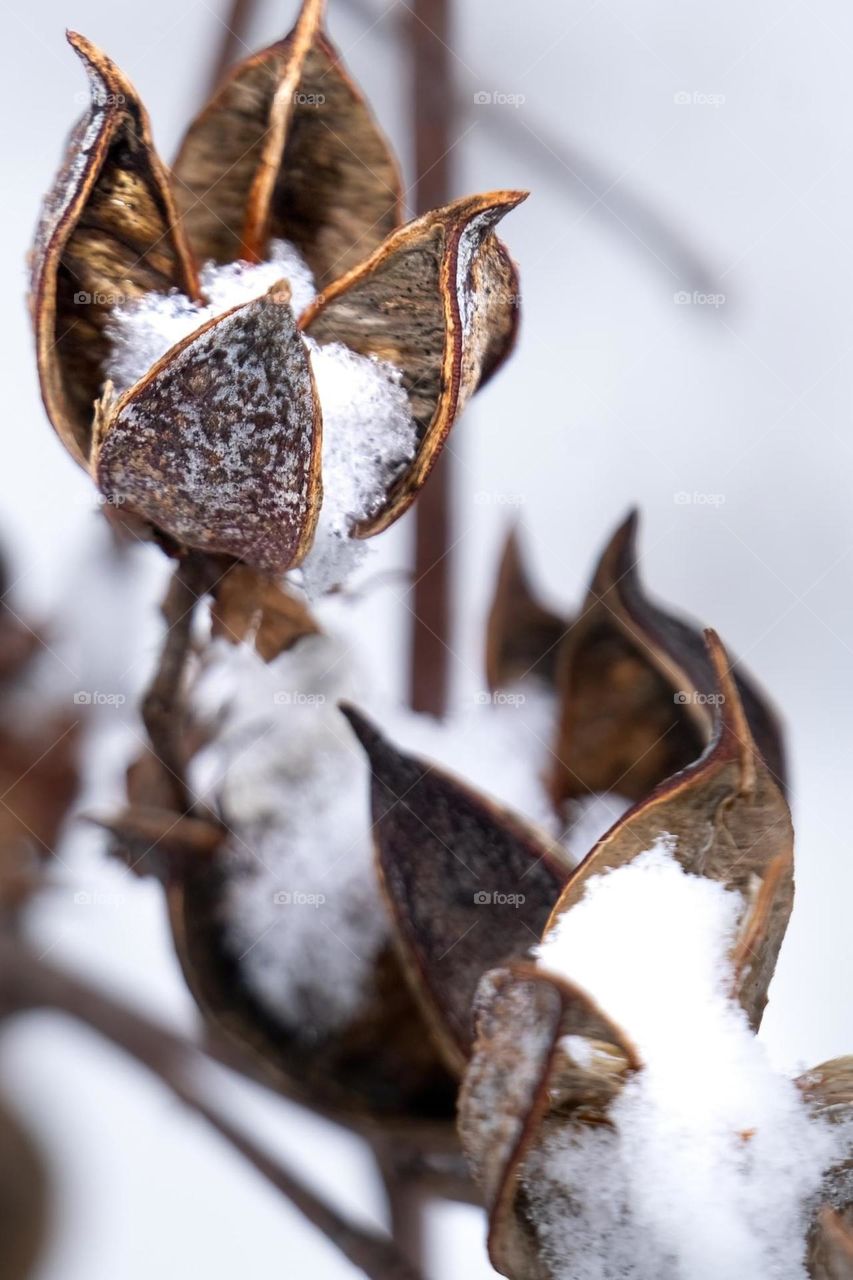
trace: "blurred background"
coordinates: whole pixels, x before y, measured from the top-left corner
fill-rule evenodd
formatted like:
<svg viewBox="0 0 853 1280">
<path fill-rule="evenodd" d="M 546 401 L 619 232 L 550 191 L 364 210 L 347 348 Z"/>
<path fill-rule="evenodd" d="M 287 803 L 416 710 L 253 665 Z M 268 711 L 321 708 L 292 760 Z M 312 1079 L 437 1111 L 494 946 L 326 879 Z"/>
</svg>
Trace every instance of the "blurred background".
<svg viewBox="0 0 853 1280">
<path fill-rule="evenodd" d="M 685 6 L 653 0 L 540 0 L 534 5 L 458 0 L 451 44 L 455 88 L 453 193 L 521 186 L 533 193 L 501 231 L 521 269 L 523 320 L 517 354 L 467 412 L 453 437 L 456 624 L 452 673 L 454 706 L 471 700 L 482 686 L 481 633 L 502 538 L 515 520 L 542 593 L 565 609 L 575 608 L 602 543 L 632 504 L 640 506 L 642 573 L 653 595 L 717 629 L 780 706 L 787 724 L 797 833 L 798 897 L 762 1033 L 780 1067 L 804 1066 L 853 1049 L 850 792 L 853 751 L 853 611 L 851 399 L 853 374 L 853 10 L 836 0 Z M 66 132 L 87 101 L 84 77 L 62 34 L 70 26 L 102 46 L 126 70 L 149 107 L 160 152 L 168 158 L 206 92 L 228 8 L 216 0 L 115 5 L 107 0 L 48 0 L 7 9 L 2 80 L 6 179 L 0 212 L 6 281 L 3 333 L 7 462 L 0 478 L 0 532 L 10 565 L 10 604 L 30 622 L 51 619 L 39 675 L 70 712 L 81 688 L 120 695 L 94 712 L 81 810 L 108 809 L 142 733 L 131 709 L 157 652 L 165 563 L 150 547 L 115 556 L 88 483 L 56 442 L 40 405 L 26 313 L 24 261 L 42 194 L 50 184 Z M 314 1275 L 339 1280 L 356 1273 L 271 1190 L 145 1074 L 70 1022 L 41 1015 L 19 1023 L 0 1040 L 0 1069 L 11 1097 L 40 1136 L 56 1182 L 54 1217 L 38 1280 L 147 1280 L 153 1276 Z M 58 886 L 37 909 L 31 929 L 42 952 L 189 1031 L 195 1015 L 172 954 L 159 888 L 105 863 L 100 833 L 72 821 L 62 842 Z M 357 1140 L 245 1085 L 234 1085 L 229 1107 L 358 1219 L 380 1222 L 381 1188 Z M 412 175 L 404 3 L 330 0 L 329 30 Z M 476 1211 L 438 1206 L 431 1213 L 431 1274 L 452 1280 L 488 1275 Z M 385 663 L 402 681 L 409 610 L 405 582 L 392 574 L 371 595 L 366 619 Z M 262 0 L 245 43 L 258 49 L 290 28 L 296 4 Z M 407 569 L 412 533 L 408 519 L 377 542 L 368 572 Z"/>
</svg>

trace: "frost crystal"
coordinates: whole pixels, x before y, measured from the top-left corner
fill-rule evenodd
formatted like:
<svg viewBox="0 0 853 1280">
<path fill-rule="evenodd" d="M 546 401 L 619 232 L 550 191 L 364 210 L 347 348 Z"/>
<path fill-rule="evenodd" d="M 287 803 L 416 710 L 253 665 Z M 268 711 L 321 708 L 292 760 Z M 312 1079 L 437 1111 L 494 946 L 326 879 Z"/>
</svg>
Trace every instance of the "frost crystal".
<svg viewBox="0 0 853 1280">
<path fill-rule="evenodd" d="M 389 363 L 355 353 L 340 343 L 318 344 L 306 338 L 323 418 L 322 478 L 323 500 L 313 545 L 301 569 L 301 581 L 312 598 L 342 583 L 363 559 L 366 544 L 348 536 L 355 523 L 376 513 L 394 481 L 415 452 L 418 435 L 399 371 Z M 208 304 L 199 306 L 177 291 L 167 294 L 152 293 L 116 309 L 106 330 L 111 343 L 111 359 L 106 373 L 119 393 L 133 385 L 172 347 L 210 319 L 263 294 L 282 278 L 291 283 L 293 312 L 298 316 L 315 295 L 311 273 L 294 246 L 282 240 L 272 243 L 270 260 L 261 264 L 235 263 L 222 266 L 208 262 L 199 279 Z"/>
<path fill-rule="evenodd" d="M 549 1138 L 525 1171 L 542 1242 L 561 1280 L 803 1280 L 806 1221 L 824 1169 L 839 1156 L 830 1128 L 811 1118 L 793 1082 L 775 1072 L 740 1008 L 730 997 L 731 970 L 728 958 L 744 903 L 738 894 L 711 880 L 685 873 L 672 855 L 673 840 L 664 834 L 654 848 L 626 866 L 590 880 L 584 899 L 566 914 L 539 950 L 539 964 L 584 987 L 636 1046 L 644 1066 L 628 1084 L 611 1110 L 612 1130 L 566 1126 Z"/>
</svg>

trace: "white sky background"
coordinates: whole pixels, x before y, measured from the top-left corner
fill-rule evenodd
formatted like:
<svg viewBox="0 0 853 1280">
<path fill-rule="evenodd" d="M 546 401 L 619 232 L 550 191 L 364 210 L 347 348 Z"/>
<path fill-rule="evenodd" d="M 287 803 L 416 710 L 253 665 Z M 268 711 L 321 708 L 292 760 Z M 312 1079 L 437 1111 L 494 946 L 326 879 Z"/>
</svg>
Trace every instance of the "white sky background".
<svg viewBox="0 0 853 1280">
<path fill-rule="evenodd" d="M 504 237 L 521 266 L 524 316 L 518 353 L 456 429 L 459 598 L 463 617 L 454 670 L 457 699 L 470 699 L 480 686 L 479 638 L 500 537 L 514 514 L 549 595 L 573 607 L 603 541 L 631 503 L 641 506 L 643 573 L 655 595 L 717 628 L 782 707 L 788 724 L 798 838 L 798 899 L 763 1031 L 780 1064 L 810 1063 L 853 1049 L 850 991 L 853 854 L 846 815 L 853 757 L 850 515 L 853 366 L 853 11 L 839 0 L 686 6 L 652 0 L 544 0 L 532 5 L 460 0 L 455 49 L 459 93 L 471 106 L 459 123 L 455 192 L 522 185 L 533 194 L 504 224 Z M 53 438 L 39 403 L 23 299 L 23 260 L 39 205 L 86 87 L 62 32 L 71 25 L 102 45 L 127 71 L 150 108 L 160 149 L 169 156 L 204 90 L 221 2 L 45 0 L 7 10 L 2 91 L 7 177 L 0 213 L 7 285 L 4 325 L 7 463 L 3 473 L 0 528 L 18 576 L 13 603 L 36 614 L 62 610 L 66 633 L 45 669 L 61 688 L 133 692 L 143 680 L 157 639 L 156 601 L 163 569 L 153 553 L 93 584 L 98 529 L 89 486 Z M 143 1075 L 77 1029 L 46 1019 L 5 1036 L 0 1061 L 14 1095 L 33 1116 L 54 1158 L 60 1187 L 55 1240 L 38 1280 L 150 1280 L 151 1276 L 311 1275 L 336 1280 L 354 1273 L 270 1191 Z M 102 866 L 99 838 L 80 828 L 64 853 L 66 882 L 34 922 L 42 947 L 180 1025 L 192 1025 L 192 1009 L 173 962 L 157 889 Z M 332 1171 L 341 1203 L 369 1217 L 380 1206 L 370 1167 L 352 1140 L 250 1090 L 239 1089 L 233 1102 L 273 1145 L 324 1185 Z M 393 35 L 402 5 L 392 4 L 373 29 L 332 0 L 330 30 L 405 158 L 403 64 Z M 674 270 L 661 242 L 630 228 L 629 197 L 638 196 L 660 212 L 707 265 L 707 285 Z M 470 1215 L 455 1209 L 442 1216 L 464 1243 L 441 1253 L 441 1280 L 482 1274 Z M 396 586 L 376 596 L 371 623 L 392 654 L 406 613 Z M 269 0 L 250 43 L 257 48 L 289 27 L 293 6 Z M 371 568 L 405 564 L 406 531 L 387 536 Z M 675 302 L 676 293 L 698 287 L 726 295 L 722 306 Z M 118 894 L 111 906 L 74 906 L 79 887 Z M 525 97 L 521 104 L 474 105 L 476 91 Z M 130 714 L 104 710 L 116 741 Z M 110 739 L 102 754 L 116 776 L 122 757 Z M 573 173 L 550 149 L 558 139 Z"/>
</svg>

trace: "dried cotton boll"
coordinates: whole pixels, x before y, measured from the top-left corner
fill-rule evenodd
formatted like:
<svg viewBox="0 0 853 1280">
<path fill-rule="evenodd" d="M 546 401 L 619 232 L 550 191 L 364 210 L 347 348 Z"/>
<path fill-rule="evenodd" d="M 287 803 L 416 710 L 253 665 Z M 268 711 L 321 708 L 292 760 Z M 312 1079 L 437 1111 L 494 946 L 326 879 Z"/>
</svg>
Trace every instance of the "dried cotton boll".
<svg viewBox="0 0 853 1280">
<path fill-rule="evenodd" d="M 223 265 L 208 262 L 200 272 L 201 289 L 208 302 L 201 307 L 179 292 L 149 294 L 114 310 L 106 331 L 111 344 L 111 359 L 105 372 L 119 394 L 133 385 L 173 346 L 208 321 L 234 307 L 261 296 L 280 280 L 287 279 L 292 291 L 291 306 L 297 316 L 312 299 L 315 291 L 310 271 L 294 246 L 283 240 L 271 243 L 269 260 L 258 264 L 239 262 Z"/>
<path fill-rule="evenodd" d="M 839 1135 L 811 1117 L 793 1082 L 775 1072 L 741 1009 L 730 997 L 731 973 L 729 958 L 743 904 L 739 895 L 716 882 L 684 872 L 673 856 L 671 836 L 662 835 L 655 847 L 626 866 L 592 879 L 581 902 L 565 914 L 540 948 L 538 964 L 582 986 L 636 1045 L 643 1066 L 611 1108 L 612 1134 L 558 1133 L 527 1177 L 537 1194 L 543 1242 L 563 1266 L 560 1277 L 582 1280 L 614 1276 L 656 1280 L 804 1280 L 805 1228 L 822 1173 L 839 1156 Z M 631 1267 L 601 1264 L 627 1237 L 638 1251 Z M 579 1265 L 575 1242 L 581 1237 L 589 1244 Z"/>
<path fill-rule="evenodd" d="M 568 852 L 579 862 L 631 806 L 633 802 L 616 792 L 595 792 L 579 798 L 571 803 L 567 824 L 561 838 Z"/>
</svg>

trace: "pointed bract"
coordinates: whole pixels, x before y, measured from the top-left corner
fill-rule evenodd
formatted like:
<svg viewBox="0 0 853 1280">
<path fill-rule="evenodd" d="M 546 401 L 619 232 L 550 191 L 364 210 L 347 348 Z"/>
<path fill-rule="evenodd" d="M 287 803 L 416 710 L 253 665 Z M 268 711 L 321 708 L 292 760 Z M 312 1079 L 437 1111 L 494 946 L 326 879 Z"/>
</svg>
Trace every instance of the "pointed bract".
<svg viewBox="0 0 853 1280">
<path fill-rule="evenodd" d="M 63 168 L 45 202 L 31 257 L 31 305 L 42 394 L 47 412 L 65 447 L 84 466 L 90 453 L 94 401 L 100 395 L 110 348 L 103 332 L 115 307 L 149 293 L 178 289 L 194 299 L 199 294 L 195 270 L 176 221 L 167 175 L 154 150 L 147 115 L 132 86 L 113 62 L 82 36 L 70 33 L 68 39 L 88 71 L 92 104 L 71 135 Z"/>
<path fill-rule="evenodd" d="M 710 739 L 714 721 L 714 674 L 699 630 L 653 603 L 647 597 L 639 577 L 636 543 L 637 515 L 633 512 L 617 531 L 599 561 L 583 610 L 565 636 L 557 662 L 561 709 L 551 789 L 558 806 L 591 793 L 614 791 L 633 800 L 640 800 L 665 779 L 695 760 Z M 746 678 L 736 671 L 734 677 L 754 735 L 772 773 L 784 789 L 785 771 L 781 732 L 773 712 Z"/>
<path fill-rule="evenodd" d="M 305 0 L 297 24 L 286 38 L 239 64 L 189 129 L 174 166 L 174 192 L 184 226 L 198 258 L 223 263 L 239 259 L 262 260 L 272 238 L 294 243 L 306 260 L 320 289 L 370 254 L 400 222 L 401 183 L 394 156 L 360 93 L 350 80 L 323 29 L 324 0 Z"/>
<path fill-rule="evenodd" d="M 561 640 L 568 629 L 569 621 L 541 604 L 534 594 L 522 556 L 517 531 L 513 529 L 507 537 L 501 558 L 497 581 L 487 621 L 485 667 L 488 686 L 493 692 L 531 676 L 537 677 L 550 687 L 554 683 L 557 657 Z"/>
<path fill-rule="evenodd" d="M 489 969 L 525 954 L 537 939 L 568 875 L 569 865 L 560 848 L 518 818 L 433 765 L 397 750 L 358 711 L 343 707 L 371 762 L 373 832 L 379 870 L 393 918 L 405 970 L 453 1070 L 463 1070 L 472 1041 L 472 1002 L 480 977 Z"/>
<path fill-rule="evenodd" d="M 104 428 L 97 433 L 94 464 L 98 485 L 111 501 L 147 519 L 181 545 L 236 557 L 254 568 L 278 574 L 299 563 L 310 546 L 320 507 L 321 417 L 307 351 L 295 327 L 287 290 L 274 290 L 209 322 L 174 347 L 117 401 L 104 405 Z"/>
<path fill-rule="evenodd" d="M 415 456 L 394 480 L 378 512 L 355 527 L 356 537 L 369 537 L 388 527 L 408 509 L 426 480 L 459 413 L 486 376 L 495 369 L 509 350 L 517 319 L 517 285 L 514 268 L 493 230 L 497 222 L 524 199 L 527 193 L 510 191 L 467 197 L 413 221 L 390 236 L 368 260 L 324 290 L 299 320 L 307 335 L 322 344 L 340 341 L 352 350 L 387 361 L 400 370 L 419 437 Z"/>
</svg>

